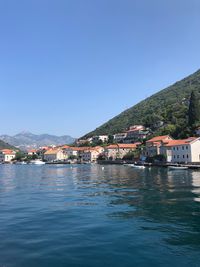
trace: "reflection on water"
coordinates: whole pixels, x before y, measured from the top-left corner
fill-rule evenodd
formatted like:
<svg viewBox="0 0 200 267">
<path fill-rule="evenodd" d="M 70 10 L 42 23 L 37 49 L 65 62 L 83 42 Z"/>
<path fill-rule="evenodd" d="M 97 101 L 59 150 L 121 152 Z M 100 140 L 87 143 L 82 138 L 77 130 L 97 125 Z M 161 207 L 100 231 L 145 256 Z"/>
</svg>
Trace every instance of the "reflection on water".
<svg viewBox="0 0 200 267">
<path fill-rule="evenodd" d="M 192 182 L 193 188 L 192 192 L 195 194 L 194 201 L 200 202 L 200 172 L 192 172 Z"/>
<path fill-rule="evenodd" d="M 200 255 L 199 251 L 200 247 L 200 172 L 188 170 L 176 171 L 170 171 L 164 168 L 138 169 L 122 166 L 107 166 L 91 165 L 25 166 L 0 165 L 0 265 L 11 266 L 100 266 L 104 265 L 111 266 L 199 266 Z"/>
</svg>

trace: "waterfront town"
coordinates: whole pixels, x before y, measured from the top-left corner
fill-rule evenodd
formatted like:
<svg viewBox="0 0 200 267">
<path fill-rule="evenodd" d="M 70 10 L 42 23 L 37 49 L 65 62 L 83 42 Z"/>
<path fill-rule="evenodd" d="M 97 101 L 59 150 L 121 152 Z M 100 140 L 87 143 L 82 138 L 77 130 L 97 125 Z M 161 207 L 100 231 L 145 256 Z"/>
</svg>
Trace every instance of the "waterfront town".
<svg viewBox="0 0 200 267">
<path fill-rule="evenodd" d="M 4 149 L 0 150 L 0 163 L 29 163 L 38 160 L 42 162 L 50 164 L 61 163 L 94 163 L 102 161 L 114 162 L 121 161 L 125 162 L 128 161 L 148 163 L 157 162 L 163 163 L 200 164 L 200 128 L 197 128 L 193 136 L 186 139 L 175 140 L 170 135 L 156 136 L 152 137 L 151 131 L 142 125 L 133 125 L 126 131 L 121 133 L 117 133 L 112 136 L 104 135 L 95 136 L 84 139 L 79 139 L 72 145 L 47 146 L 36 149 L 32 149 L 26 152 L 20 153 L 22 152 L 10 149 Z"/>
</svg>

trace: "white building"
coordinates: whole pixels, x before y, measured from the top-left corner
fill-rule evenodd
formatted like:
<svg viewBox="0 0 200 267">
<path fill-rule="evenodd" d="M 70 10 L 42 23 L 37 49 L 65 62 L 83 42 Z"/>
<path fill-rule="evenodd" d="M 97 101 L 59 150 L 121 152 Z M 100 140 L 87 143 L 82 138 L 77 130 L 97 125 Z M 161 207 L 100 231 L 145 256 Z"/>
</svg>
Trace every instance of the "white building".
<svg viewBox="0 0 200 267">
<path fill-rule="evenodd" d="M 87 147 L 69 147 L 65 149 L 64 149 L 66 156 L 66 158 L 75 157 L 79 158 L 81 151 L 83 151 L 89 148 Z"/>
<path fill-rule="evenodd" d="M 200 136 L 199 138 L 193 137 L 191 137 L 186 139 L 180 140 L 171 140 L 163 144 L 160 151 L 162 154 L 166 156 L 167 162 L 178 163 L 199 163 L 200 161 Z"/>
<path fill-rule="evenodd" d="M 0 151 L 0 162 L 4 162 L 7 163 L 11 162 L 15 157 L 16 155 L 16 151 L 15 151 L 8 149 L 4 149 Z"/>
<path fill-rule="evenodd" d="M 113 138 L 114 136 L 114 141 L 118 143 L 119 142 L 123 142 L 126 137 L 127 137 L 127 133 L 126 132 L 124 133 L 118 133 L 114 134 Z"/>
<path fill-rule="evenodd" d="M 130 130 L 145 130 L 145 127 L 142 125 L 132 125 L 134 126 L 130 126 L 129 129 Z"/>
<path fill-rule="evenodd" d="M 93 136 L 92 139 L 93 142 L 102 141 L 104 143 L 106 143 L 107 142 L 109 138 L 108 135 L 100 135 L 96 136 Z"/>
<path fill-rule="evenodd" d="M 80 152 L 80 156 L 82 161 L 89 162 L 96 162 L 96 161 L 99 156 L 104 150 L 105 149 L 99 146 L 95 147 L 88 148 Z"/>
<path fill-rule="evenodd" d="M 31 155 L 36 155 L 37 154 L 37 150 L 36 149 L 32 149 L 28 151 L 28 155 L 33 156 Z"/>
<path fill-rule="evenodd" d="M 66 158 L 66 156 L 63 150 L 61 149 L 51 149 L 47 151 L 44 154 L 44 160 L 48 162 L 51 162 L 59 160 L 65 160 Z"/>
<path fill-rule="evenodd" d="M 77 146 L 82 145 L 86 145 L 92 143 L 92 137 L 85 139 L 77 139 L 75 143 L 77 144 L 75 145 L 79 145 Z"/>
<path fill-rule="evenodd" d="M 127 134 L 125 139 L 124 142 L 127 143 L 133 143 L 137 141 L 139 141 L 145 139 L 146 139 L 149 134 L 149 131 L 145 129 L 146 128 L 142 125 L 134 125 L 129 128 L 129 130 L 125 133 Z"/>
</svg>

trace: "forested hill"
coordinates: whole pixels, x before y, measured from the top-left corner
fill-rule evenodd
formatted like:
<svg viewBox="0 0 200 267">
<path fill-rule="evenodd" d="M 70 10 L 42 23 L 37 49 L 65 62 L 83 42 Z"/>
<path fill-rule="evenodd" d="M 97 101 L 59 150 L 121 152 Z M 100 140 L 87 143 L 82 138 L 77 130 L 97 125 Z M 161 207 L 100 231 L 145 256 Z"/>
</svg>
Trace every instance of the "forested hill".
<svg viewBox="0 0 200 267">
<path fill-rule="evenodd" d="M 160 91 L 121 113 L 93 131 L 83 137 L 89 137 L 93 135 L 110 134 L 121 132 L 126 129 L 130 126 L 136 124 L 142 124 L 153 129 L 155 134 L 165 133 L 169 133 L 176 137 L 186 136 L 187 129 L 187 123 L 188 109 L 191 92 L 193 91 L 199 95 L 200 89 L 200 69 L 198 71 L 180 81 L 179 81 L 165 89 Z M 158 128 L 159 122 L 162 126 Z"/>
<path fill-rule="evenodd" d="M 8 143 L 3 142 L 5 141 L 0 140 L 0 150 L 3 149 L 10 149 L 17 150 L 17 148 L 8 144 Z"/>
</svg>

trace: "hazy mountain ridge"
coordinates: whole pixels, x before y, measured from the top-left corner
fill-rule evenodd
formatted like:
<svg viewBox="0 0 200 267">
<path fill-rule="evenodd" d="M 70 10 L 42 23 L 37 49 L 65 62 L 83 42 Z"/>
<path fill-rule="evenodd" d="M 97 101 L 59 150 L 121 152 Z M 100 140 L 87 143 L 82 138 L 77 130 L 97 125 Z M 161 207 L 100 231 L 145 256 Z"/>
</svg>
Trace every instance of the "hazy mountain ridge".
<svg viewBox="0 0 200 267">
<path fill-rule="evenodd" d="M 0 150 L 3 149 L 8 149 L 17 150 L 17 148 L 1 140 L 0 141 Z"/>
<path fill-rule="evenodd" d="M 40 134 L 40 135 L 29 133 L 31 132 L 22 132 L 13 136 L 5 135 L 1 135 L 0 138 L 2 140 L 5 142 L 10 144 L 11 145 L 18 147 L 18 148 L 27 150 L 28 149 L 37 148 L 42 146 L 55 145 L 70 144 L 74 142 L 75 140 L 76 139 L 68 135 L 61 136 L 57 136 L 48 134 Z"/>
</svg>

